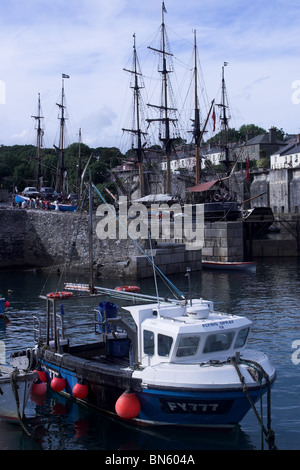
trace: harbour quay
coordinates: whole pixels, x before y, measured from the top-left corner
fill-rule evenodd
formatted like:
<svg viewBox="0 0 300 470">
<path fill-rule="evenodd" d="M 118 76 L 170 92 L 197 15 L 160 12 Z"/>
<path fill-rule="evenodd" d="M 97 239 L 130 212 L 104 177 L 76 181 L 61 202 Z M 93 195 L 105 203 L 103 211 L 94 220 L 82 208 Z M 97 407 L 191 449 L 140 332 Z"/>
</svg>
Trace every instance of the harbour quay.
<svg viewBox="0 0 300 470">
<path fill-rule="evenodd" d="M 93 264 L 97 278 L 106 277 L 146 278 L 153 276 L 153 269 L 149 259 L 153 259 L 157 266 L 166 274 L 185 272 L 189 268 L 194 271 L 201 270 L 202 260 L 223 261 L 242 261 L 259 257 L 299 256 L 299 227 L 300 217 L 296 214 L 286 214 L 280 218 L 275 215 L 273 225 L 263 232 L 257 230 L 257 220 L 248 223 L 241 219 L 233 221 L 212 221 L 204 223 L 204 238 L 201 248 L 192 249 L 177 239 L 152 240 L 149 247 L 149 240 L 138 240 L 138 244 L 132 238 L 99 240 L 96 233 L 97 220 L 94 220 L 93 235 Z M 39 269 L 62 269 L 72 257 L 72 271 L 83 273 L 89 269 L 88 214 L 70 213 L 2 207 L 0 211 L 1 223 L 0 246 L 0 269 L 20 268 Z"/>
</svg>

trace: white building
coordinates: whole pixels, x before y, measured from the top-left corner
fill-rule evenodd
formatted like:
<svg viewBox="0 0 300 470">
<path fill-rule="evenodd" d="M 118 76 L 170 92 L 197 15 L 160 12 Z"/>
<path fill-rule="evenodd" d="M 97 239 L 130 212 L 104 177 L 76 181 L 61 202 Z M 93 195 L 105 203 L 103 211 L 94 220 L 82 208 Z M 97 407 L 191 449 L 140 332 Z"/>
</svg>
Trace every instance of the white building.
<svg viewBox="0 0 300 470">
<path fill-rule="evenodd" d="M 299 166 L 300 162 L 300 134 L 296 140 L 292 141 L 274 153 L 270 157 L 270 169 L 274 169 L 295 168 Z"/>
</svg>

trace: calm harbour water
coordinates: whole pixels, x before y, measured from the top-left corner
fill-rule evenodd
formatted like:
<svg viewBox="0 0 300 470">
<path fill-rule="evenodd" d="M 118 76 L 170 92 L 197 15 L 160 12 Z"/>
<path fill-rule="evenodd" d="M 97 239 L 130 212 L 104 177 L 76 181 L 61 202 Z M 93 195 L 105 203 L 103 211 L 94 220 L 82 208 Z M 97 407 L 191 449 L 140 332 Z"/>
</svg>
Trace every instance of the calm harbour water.
<svg viewBox="0 0 300 470">
<path fill-rule="evenodd" d="M 279 450 L 300 450 L 300 444 L 300 293 L 300 262 L 294 259 L 259 261 L 256 273 L 245 273 L 204 271 L 191 273 L 191 283 L 193 294 L 215 302 L 215 309 L 229 313 L 245 315 L 254 322 L 248 346 L 266 352 L 277 369 L 277 379 L 272 390 L 272 428 L 275 433 L 275 444 Z M 77 404 L 55 393 L 49 392 L 44 400 L 39 403 L 30 400 L 26 410 L 28 428 L 35 438 L 30 437 L 17 425 L 0 422 L 0 450 L 100 450 L 113 451 L 120 450 L 137 451 L 141 450 L 172 451 L 268 449 L 262 437 L 260 427 L 254 414 L 251 410 L 237 428 L 228 433 L 173 429 L 163 430 L 159 429 L 139 430 Z M 32 316 L 44 311 L 44 301 L 38 298 L 39 294 L 61 289 L 60 276 L 27 271 L 23 272 L 0 272 L 0 294 L 6 296 L 9 289 L 14 292 L 7 298 L 11 305 L 7 312 L 9 322 L 0 321 L 0 340 L 5 341 L 7 362 L 11 353 L 33 345 Z M 169 277 L 179 289 L 187 293 L 187 277 L 183 274 Z M 140 283 L 143 293 L 155 294 L 153 280 L 144 280 Z M 65 308 L 76 333 L 78 318 Z M 106 286 L 114 287 L 125 280 L 113 283 L 106 281 Z M 299 342 L 299 355 L 295 347 L 295 341 Z M 160 295 L 166 294 L 162 285 Z M 90 305 L 87 310 L 92 311 L 94 306 Z M 82 336 L 89 333 L 80 330 Z M 264 413 L 266 410 L 266 400 L 264 399 Z"/>
</svg>

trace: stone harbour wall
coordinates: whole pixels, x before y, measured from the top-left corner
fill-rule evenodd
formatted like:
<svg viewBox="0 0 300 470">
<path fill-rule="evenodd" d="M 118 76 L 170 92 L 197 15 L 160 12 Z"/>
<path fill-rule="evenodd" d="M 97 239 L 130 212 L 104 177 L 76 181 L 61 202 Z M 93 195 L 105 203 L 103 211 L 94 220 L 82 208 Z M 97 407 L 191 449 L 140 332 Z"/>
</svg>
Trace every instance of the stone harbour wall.
<svg viewBox="0 0 300 470">
<path fill-rule="evenodd" d="M 72 213 L 40 210 L 17 209 L 0 209 L 1 226 L 0 237 L 0 268 L 48 268 L 68 266 L 70 272 L 87 273 L 89 269 L 89 253 L 88 220 L 87 214 Z M 97 234 L 97 217 L 94 217 L 92 230 L 93 238 L 93 262 L 95 274 L 99 278 L 129 277 L 134 278 L 152 277 L 153 269 L 146 255 L 151 256 L 148 247 L 148 240 L 137 240 L 138 244 L 130 238 L 124 240 L 98 239 Z M 184 245 L 166 243 L 159 247 L 154 243 L 155 247 L 153 251 L 154 261 L 165 274 L 185 272 L 188 266 L 195 270 L 201 268 L 201 250 L 186 250 Z M 138 243 L 146 254 L 140 251 Z"/>
</svg>

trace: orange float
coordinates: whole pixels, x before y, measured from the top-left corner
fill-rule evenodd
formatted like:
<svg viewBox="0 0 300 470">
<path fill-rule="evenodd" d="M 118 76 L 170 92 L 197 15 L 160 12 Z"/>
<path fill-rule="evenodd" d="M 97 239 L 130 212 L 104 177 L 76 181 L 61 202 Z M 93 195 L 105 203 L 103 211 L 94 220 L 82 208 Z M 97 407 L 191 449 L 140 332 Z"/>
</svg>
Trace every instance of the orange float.
<svg viewBox="0 0 300 470">
<path fill-rule="evenodd" d="M 132 419 L 138 416 L 139 412 L 140 412 L 141 408 L 140 402 L 137 396 L 129 390 L 126 390 L 118 399 L 115 405 L 115 410 L 119 417 L 123 418 L 124 419 Z"/>
<path fill-rule="evenodd" d="M 138 286 L 118 286 L 120 287 L 116 287 L 114 290 L 126 292 L 132 292 L 136 293 L 140 292 L 140 287 Z"/>
<path fill-rule="evenodd" d="M 62 291 L 60 292 L 55 292 L 47 294 L 47 297 L 51 299 L 65 299 L 69 298 L 73 296 L 73 293 L 71 292 L 66 292 Z"/>
</svg>

